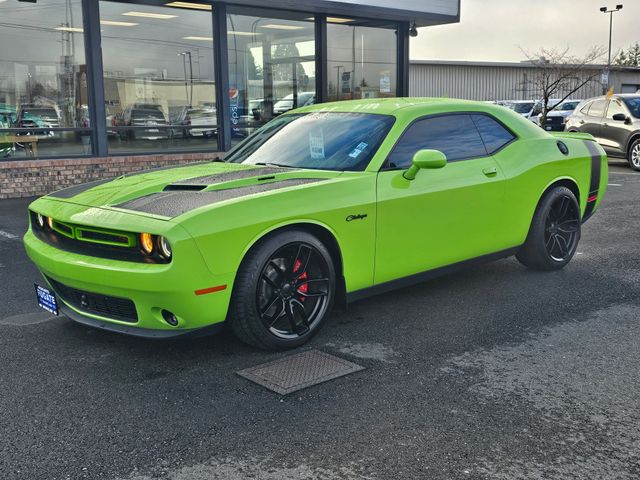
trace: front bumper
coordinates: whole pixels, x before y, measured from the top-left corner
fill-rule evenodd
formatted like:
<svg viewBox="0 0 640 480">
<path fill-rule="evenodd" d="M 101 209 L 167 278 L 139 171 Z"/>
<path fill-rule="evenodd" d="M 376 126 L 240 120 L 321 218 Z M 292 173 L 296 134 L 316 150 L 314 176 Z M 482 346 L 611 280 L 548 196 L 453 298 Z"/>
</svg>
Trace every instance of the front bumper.
<svg viewBox="0 0 640 480">
<path fill-rule="evenodd" d="M 233 275 L 212 275 L 192 238 L 185 238 L 175 244 L 174 259 L 170 264 L 145 264 L 87 256 L 61 250 L 38 239 L 30 229 L 24 237 L 24 244 L 28 255 L 44 276 L 50 287 L 56 291 L 49 279 L 71 288 L 95 294 L 132 300 L 135 306 L 138 320 L 124 321 L 85 311 L 78 305 L 74 305 L 57 295 L 62 304 L 62 312 L 74 320 L 96 327 L 137 336 L 163 338 L 187 334 L 224 321 L 226 317 L 232 288 Z M 178 325 L 174 327 L 168 324 L 161 315 L 163 309 L 173 313 L 178 319 Z M 197 295 L 197 291 L 224 285 L 224 289 L 212 293 Z"/>
</svg>

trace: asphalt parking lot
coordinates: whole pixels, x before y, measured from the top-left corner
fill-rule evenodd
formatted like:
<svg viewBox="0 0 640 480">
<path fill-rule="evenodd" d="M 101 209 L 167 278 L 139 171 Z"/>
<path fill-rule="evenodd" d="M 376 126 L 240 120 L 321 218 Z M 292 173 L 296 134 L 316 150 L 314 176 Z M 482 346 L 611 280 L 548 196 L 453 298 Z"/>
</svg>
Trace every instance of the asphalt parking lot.
<svg viewBox="0 0 640 480">
<path fill-rule="evenodd" d="M 640 229 L 640 174 L 619 163 L 612 163 L 608 193 L 599 212 L 584 226 L 579 253 L 563 272 L 532 273 L 511 258 L 353 304 L 347 311 L 338 311 L 309 346 L 366 366 L 366 370 L 283 397 L 241 378 L 234 372 L 285 355 L 260 352 L 244 346 L 227 334 L 193 340 L 153 342 L 98 331 L 41 312 L 34 302 L 33 283 L 40 278 L 21 247 L 20 238 L 26 227 L 26 200 L 0 200 L 0 479 L 196 480 L 211 479 L 632 479 L 640 478 L 640 259 L 637 246 Z"/>
</svg>

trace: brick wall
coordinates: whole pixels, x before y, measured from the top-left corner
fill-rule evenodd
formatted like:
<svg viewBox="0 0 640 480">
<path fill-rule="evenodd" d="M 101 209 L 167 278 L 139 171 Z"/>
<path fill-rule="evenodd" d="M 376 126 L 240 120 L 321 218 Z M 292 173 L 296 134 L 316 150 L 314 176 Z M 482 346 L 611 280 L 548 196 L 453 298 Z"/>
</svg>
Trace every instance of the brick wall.
<svg viewBox="0 0 640 480">
<path fill-rule="evenodd" d="M 100 179 L 119 176 L 126 173 L 170 165 L 176 165 L 216 158 L 222 154 L 210 153 L 187 153 L 185 154 L 130 156 L 96 158 L 41 160 L 0 161 L 0 199 L 35 196 L 39 196 L 65 187 Z"/>
</svg>

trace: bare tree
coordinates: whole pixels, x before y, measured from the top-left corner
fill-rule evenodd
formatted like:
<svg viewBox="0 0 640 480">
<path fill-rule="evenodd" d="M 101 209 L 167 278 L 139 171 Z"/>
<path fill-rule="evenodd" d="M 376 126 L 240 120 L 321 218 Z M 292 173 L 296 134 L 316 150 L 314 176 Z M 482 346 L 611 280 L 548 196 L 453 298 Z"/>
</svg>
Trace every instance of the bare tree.
<svg viewBox="0 0 640 480">
<path fill-rule="evenodd" d="M 543 125 L 548 114 L 557 104 L 550 105 L 549 101 L 553 98 L 560 99 L 560 103 L 567 99 L 587 84 L 596 81 L 601 72 L 592 65 L 606 53 L 604 47 L 594 47 L 582 57 L 571 56 L 568 48 L 561 50 L 543 48 L 533 53 L 528 52 L 521 48 L 530 63 L 536 67 L 536 71 L 531 81 L 535 91 L 539 92 L 542 109 L 539 124 Z"/>
</svg>

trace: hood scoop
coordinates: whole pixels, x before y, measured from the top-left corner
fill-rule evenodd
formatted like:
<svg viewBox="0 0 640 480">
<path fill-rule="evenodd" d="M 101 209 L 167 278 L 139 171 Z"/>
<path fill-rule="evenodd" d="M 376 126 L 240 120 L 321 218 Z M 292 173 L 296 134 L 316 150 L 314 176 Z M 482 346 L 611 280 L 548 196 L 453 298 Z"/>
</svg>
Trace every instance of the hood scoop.
<svg viewBox="0 0 640 480">
<path fill-rule="evenodd" d="M 204 184 L 197 185 L 190 184 L 170 184 L 164 187 L 163 191 L 201 191 L 208 187 Z"/>
<path fill-rule="evenodd" d="M 272 179 L 276 173 L 291 172 L 296 170 L 274 167 L 252 168 L 254 167 L 239 170 L 208 175 L 182 180 L 171 184 L 177 186 L 189 185 L 191 186 L 202 185 L 206 186 L 255 177 L 261 177 L 257 180 L 263 180 Z"/>
</svg>

